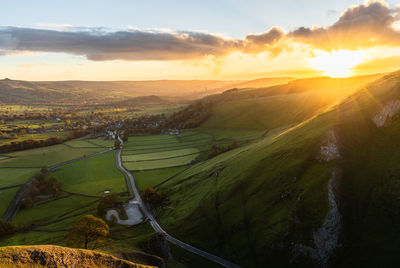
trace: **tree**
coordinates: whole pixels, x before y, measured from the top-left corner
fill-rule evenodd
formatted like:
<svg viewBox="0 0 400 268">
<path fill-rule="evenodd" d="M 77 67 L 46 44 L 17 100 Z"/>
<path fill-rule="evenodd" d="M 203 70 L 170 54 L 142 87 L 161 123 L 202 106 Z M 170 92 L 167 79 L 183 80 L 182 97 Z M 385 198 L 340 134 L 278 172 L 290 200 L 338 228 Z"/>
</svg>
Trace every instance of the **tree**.
<svg viewBox="0 0 400 268">
<path fill-rule="evenodd" d="M 4 236 L 9 235 L 15 232 L 16 228 L 15 227 L 12 223 L 6 222 L 0 219 L 0 237 Z"/>
<path fill-rule="evenodd" d="M 155 192 L 154 188 L 153 188 L 150 186 L 146 186 L 143 192 L 143 196 L 145 200 L 145 201 L 149 201 L 151 197 L 151 196 L 155 194 Z"/>
<path fill-rule="evenodd" d="M 118 149 L 119 147 L 120 149 L 121 143 L 119 140 L 120 139 L 116 139 L 114 145 L 114 147 Z"/>
<path fill-rule="evenodd" d="M 106 214 L 107 210 L 112 208 L 116 205 L 115 204 L 119 202 L 119 199 L 117 195 L 115 194 L 111 194 L 101 199 L 97 207 L 97 215 L 100 217 L 104 217 Z"/>
<path fill-rule="evenodd" d="M 67 234 L 66 239 L 67 244 L 71 246 L 75 246 L 87 249 L 91 246 L 91 249 L 95 249 L 102 246 L 107 242 L 111 240 L 109 237 L 110 232 L 109 227 L 103 220 L 92 215 L 86 215 L 78 220 L 75 225 L 73 229 Z"/>
</svg>

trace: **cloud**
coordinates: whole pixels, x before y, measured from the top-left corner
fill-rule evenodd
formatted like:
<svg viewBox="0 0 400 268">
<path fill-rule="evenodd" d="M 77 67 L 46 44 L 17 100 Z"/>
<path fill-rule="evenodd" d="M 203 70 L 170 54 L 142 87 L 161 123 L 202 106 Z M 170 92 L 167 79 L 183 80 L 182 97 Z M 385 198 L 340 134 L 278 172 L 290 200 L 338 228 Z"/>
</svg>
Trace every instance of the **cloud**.
<svg viewBox="0 0 400 268">
<path fill-rule="evenodd" d="M 281 28 L 277 27 L 273 27 L 267 31 L 263 33 L 257 34 L 253 34 L 247 35 L 245 39 L 247 46 L 247 48 L 251 51 L 261 51 L 265 50 L 268 46 L 270 46 L 276 43 L 282 38 L 284 37 L 285 33 Z"/>
<path fill-rule="evenodd" d="M 61 31 L 46 29 L 39 29 L 12 27 L 1 27 L 0 32 L 0 50 L 32 51 L 47 52 L 62 52 L 77 55 L 82 55 L 93 61 L 116 60 L 171 60 L 200 58 L 208 55 L 219 56 L 224 55 L 232 51 L 242 51 L 251 52 L 264 50 L 268 44 L 274 43 L 284 35 L 283 31 L 278 28 L 273 28 L 262 34 L 254 34 L 247 36 L 244 40 L 236 39 L 228 39 L 217 35 L 201 32 L 183 32 L 159 31 L 155 30 L 149 31 L 132 30 L 112 32 L 100 28 L 86 29 L 75 28 L 68 31 Z"/>
<path fill-rule="evenodd" d="M 46 23 L 38 23 L 35 25 L 39 27 L 50 28 L 72 28 L 73 26 L 69 24 L 62 24 Z"/>
<path fill-rule="evenodd" d="M 332 50 L 347 49 L 352 50 L 377 46 L 395 46 L 400 45 L 400 31 L 395 30 L 392 26 L 397 21 L 398 13 L 398 9 L 390 9 L 388 5 L 382 1 L 370 1 L 363 4 L 351 7 L 342 13 L 338 20 L 332 25 L 326 28 L 320 27 L 307 28 L 301 27 L 287 35 L 295 41 L 301 42 L 312 45 L 313 47 L 326 50 Z"/>
<path fill-rule="evenodd" d="M 394 25 L 400 24 L 400 9 L 391 9 L 384 1 L 371 1 L 360 5 L 350 7 L 342 13 L 335 23 L 327 27 L 321 27 L 315 26 L 311 28 L 301 27 L 288 33 L 279 27 L 273 27 L 263 33 L 249 34 L 242 39 L 231 39 L 218 35 L 205 32 L 185 31 L 176 32 L 168 29 L 161 29 L 141 30 L 134 28 L 118 31 L 114 31 L 104 28 L 95 28 L 73 27 L 69 25 L 41 24 L 51 29 L 42 29 L 11 27 L 0 27 L 0 54 L 7 54 L 11 51 L 59 52 L 83 56 L 94 61 L 119 60 L 135 61 L 150 60 L 180 60 L 204 58 L 210 56 L 215 58 L 222 57 L 233 52 L 240 52 L 250 54 L 266 52 L 272 57 L 279 55 L 283 50 L 293 49 L 293 44 L 300 43 L 306 44 L 312 47 L 328 51 L 341 49 L 352 50 L 381 46 L 400 46 L 400 25 L 397 30 Z"/>
</svg>

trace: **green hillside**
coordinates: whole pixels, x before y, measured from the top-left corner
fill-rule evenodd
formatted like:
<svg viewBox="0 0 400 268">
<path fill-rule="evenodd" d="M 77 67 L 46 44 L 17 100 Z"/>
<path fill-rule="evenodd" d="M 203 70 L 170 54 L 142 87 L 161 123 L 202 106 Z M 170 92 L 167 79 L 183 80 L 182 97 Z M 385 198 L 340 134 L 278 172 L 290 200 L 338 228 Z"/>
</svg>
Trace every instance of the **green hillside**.
<svg viewBox="0 0 400 268">
<path fill-rule="evenodd" d="M 190 243 L 248 267 L 259 267 L 267 263 L 272 266 L 307 266 L 316 264 L 325 265 L 328 261 L 332 265 L 346 266 L 359 265 L 365 266 L 392 265 L 397 262 L 400 218 L 398 211 L 400 195 L 398 165 L 400 140 L 399 136 L 400 128 L 396 110 L 381 128 L 372 121 L 382 109 L 396 107 L 392 102 L 400 97 L 400 73 L 394 73 L 362 87 L 356 92 L 336 105 L 316 105 L 313 110 L 307 106 L 311 101 L 310 96 L 296 99 L 286 109 L 300 112 L 299 117 L 295 118 L 280 105 L 273 106 L 265 105 L 276 114 L 267 118 L 256 109 L 257 119 L 250 123 L 247 107 L 255 107 L 244 103 L 260 100 L 237 101 L 238 112 L 234 114 L 235 109 L 229 109 L 230 102 L 224 103 L 225 107 L 216 107 L 214 115 L 202 127 L 206 128 L 244 125 L 249 128 L 274 128 L 290 123 L 301 122 L 286 131 L 278 130 L 268 132 L 264 138 L 195 165 L 161 187 L 162 191 L 169 196 L 173 209 L 165 210 L 160 221 L 172 235 Z M 336 223 L 339 233 L 337 245 L 343 245 L 334 250 L 321 250 L 315 236 L 324 231 L 322 227 L 327 225 L 326 218 L 333 210 L 328 189 L 332 189 L 339 209 Z M 324 148 L 331 146 L 332 140 L 329 133 L 334 133 L 335 146 L 339 149 L 336 157 L 328 161 Z M 299 108 L 304 100 L 305 111 Z"/>
<path fill-rule="evenodd" d="M 232 90 L 206 99 L 213 102 L 213 116 L 201 127 L 216 129 L 255 129 L 267 131 L 280 126 L 298 123 L 342 100 L 351 94 L 365 84 L 374 80 L 382 75 L 374 75 L 346 78 L 331 78 L 327 77 L 319 78 L 295 80 L 287 84 L 265 88 L 255 89 Z"/>
</svg>

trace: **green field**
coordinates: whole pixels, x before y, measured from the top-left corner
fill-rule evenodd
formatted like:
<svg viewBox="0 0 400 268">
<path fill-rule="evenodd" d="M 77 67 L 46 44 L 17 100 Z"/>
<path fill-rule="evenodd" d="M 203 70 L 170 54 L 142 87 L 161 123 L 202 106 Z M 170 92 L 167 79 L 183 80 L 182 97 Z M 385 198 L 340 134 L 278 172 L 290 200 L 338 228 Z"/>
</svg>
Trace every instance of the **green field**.
<svg viewBox="0 0 400 268">
<path fill-rule="evenodd" d="M 177 139 L 175 135 L 172 135 L 165 134 L 161 135 L 143 136 L 130 136 L 128 140 L 125 144 L 126 147 L 150 143 L 148 144 L 157 143 L 163 142 L 164 143 L 173 142 L 177 142 Z"/>
<path fill-rule="evenodd" d="M 123 155 L 121 159 L 125 162 L 140 161 L 151 160 L 167 158 L 174 157 L 182 155 L 194 154 L 199 152 L 199 149 L 195 148 L 185 148 L 187 149 L 169 150 L 165 151 L 148 153 L 141 154 Z"/>
<path fill-rule="evenodd" d="M 6 210 L 9 204 L 14 197 L 17 192 L 18 192 L 19 188 L 18 186 L 17 188 L 13 188 L 5 190 L 0 190 L 0 216 L 4 215 L 3 214 Z"/>
<path fill-rule="evenodd" d="M 188 165 L 194 160 L 200 156 L 202 151 L 208 150 L 214 142 L 219 142 L 214 140 L 212 134 L 204 133 L 194 130 L 188 130 L 190 131 L 185 131 L 176 136 L 174 135 L 160 135 L 133 137 L 129 137 L 129 140 L 124 147 L 122 158 L 124 165 L 128 170 L 136 171 L 167 168 Z M 158 179 L 153 180 L 158 182 Z"/>
<path fill-rule="evenodd" d="M 96 139 L 89 139 L 91 140 L 87 140 L 91 143 L 97 145 L 101 147 L 105 147 L 109 148 L 114 146 L 115 141 L 113 140 Z"/>
<path fill-rule="evenodd" d="M 14 152 L 7 154 L 13 157 L 0 162 L 0 167 L 43 167 L 63 162 L 69 160 L 77 158 L 97 152 L 104 150 L 104 148 L 79 148 L 77 149 L 71 148 L 63 144 L 45 147 L 17 152 Z"/>
<path fill-rule="evenodd" d="M 98 199 L 80 196 L 70 196 L 67 197 L 37 205 L 31 208 L 21 210 L 14 219 L 12 223 L 21 224 L 39 224 L 44 226 L 48 225 L 54 221 L 58 220 L 63 219 L 62 215 L 66 213 L 70 213 L 64 217 L 69 218 L 73 215 L 81 213 L 86 210 L 90 209 L 94 212 L 95 204 L 91 204 L 92 203 Z M 62 222 L 60 228 L 63 229 L 68 228 L 72 225 L 64 225 L 66 222 Z M 90 204 L 92 205 L 88 206 Z"/>
<path fill-rule="evenodd" d="M 64 190 L 71 192 L 91 195 L 100 196 L 104 195 L 104 191 L 108 189 L 112 193 L 118 193 L 126 191 L 126 187 L 124 178 L 121 172 L 116 169 L 114 162 L 115 151 L 110 152 L 86 159 L 61 167 L 52 172 L 61 182 Z"/>
<path fill-rule="evenodd" d="M 69 141 L 65 143 L 65 144 L 74 148 L 96 148 L 103 147 L 98 145 L 85 141 L 87 140 L 72 140 L 74 141 Z"/>
<path fill-rule="evenodd" d="M 168 168 L 155 170 L 147 171 L 142 171 L 134 172 L 135 179 L 137 187 L 142 190 L 147 186 L 154 186 L 177 174 L 186 168 L 187 167 L 171 167 L 173 168 Z"/>
<path fill-rule="evenodd" d="M 41 169 L 35 168 L 0 168 L 0 188 L 3 187 L 15 185 L 24 183 L 28 180 L 36 173 Z"/>
<path fill-rule="evenodd" d="M 194 154 L 196 155 L 190 155 L 173 158 L 160 160 L 145 161 L 139 162 L 125 162 L 124 165 L 128 170 L 146 170 L 163 168 L 179 166 L 188 165 L 200 155 L 198 154 Z"/>
</svg>

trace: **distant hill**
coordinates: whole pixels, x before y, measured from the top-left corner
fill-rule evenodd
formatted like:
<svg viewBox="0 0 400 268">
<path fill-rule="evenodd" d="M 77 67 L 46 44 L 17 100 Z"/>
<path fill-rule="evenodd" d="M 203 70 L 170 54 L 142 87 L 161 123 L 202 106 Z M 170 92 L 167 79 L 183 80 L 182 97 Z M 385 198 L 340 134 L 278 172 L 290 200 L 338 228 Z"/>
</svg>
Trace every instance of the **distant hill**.
<svg viewBox="0 0 400 268">
<path fill-rule="evenodd" d="M 0 81 L 0 102 L 8 104 L 26 104 L 30 105 L 37 104 L 64 104 L 66 105 L 101 104 L 120 101 L 139 96 L 147 96 L 154 95 L 170 97 L 180 97 L 188 99 L 192 99 L 204 96 L 209 92 L 222 91 L 229 87 L 234 82 L 224 81 L 187 81 L 183 80 L 135 81 L 112 81 L 114 82 L 102 81 L 95 82 L 89 81 L 63 81 L 41 82 L 22 81 L 5 79 Z"/>
<path fill-rule="evenodd" d="M 0 267 L 49 267 L 53 268 L 60 267 L 110 267 L 143 268 L 155 268 L 155 266 L 150 266 L 138 264 L 129 261 L 123 260 L 101 252 L 88 250 L 67 248 L 58 246 L 42 245 L 44 246 L 22 246 L 0 247 Z"/>
<path fill-rule="evenodd" d="M 33 105 L 37 104 L 60 105 L 94 105 L 99 104 L 114 103 L 141 96 L 158 96 L 190 100 L 200 98 L 208 95 L 220 93 L 231 88 L 242 88 L 268 86 L 286 83 L 294 78 L 266 78 L 248 81 L 230 81 L 208 80 L 166 80 L 144 81 L 34 81 L 30 81 L 12 80 L 7 78 L 0 81 L 0 103 L 9 104 L 20 104 Z"/>
<path fill-rule="evenodd" d="M 253 88 L 268 87 L 276 85 L 285 84 L 289 82 L 298 79 L 294 77 L 274 77 L 270 78 L 262 78 L 243 82 L 233 85 L 237 88 Z"/>
</svg>

